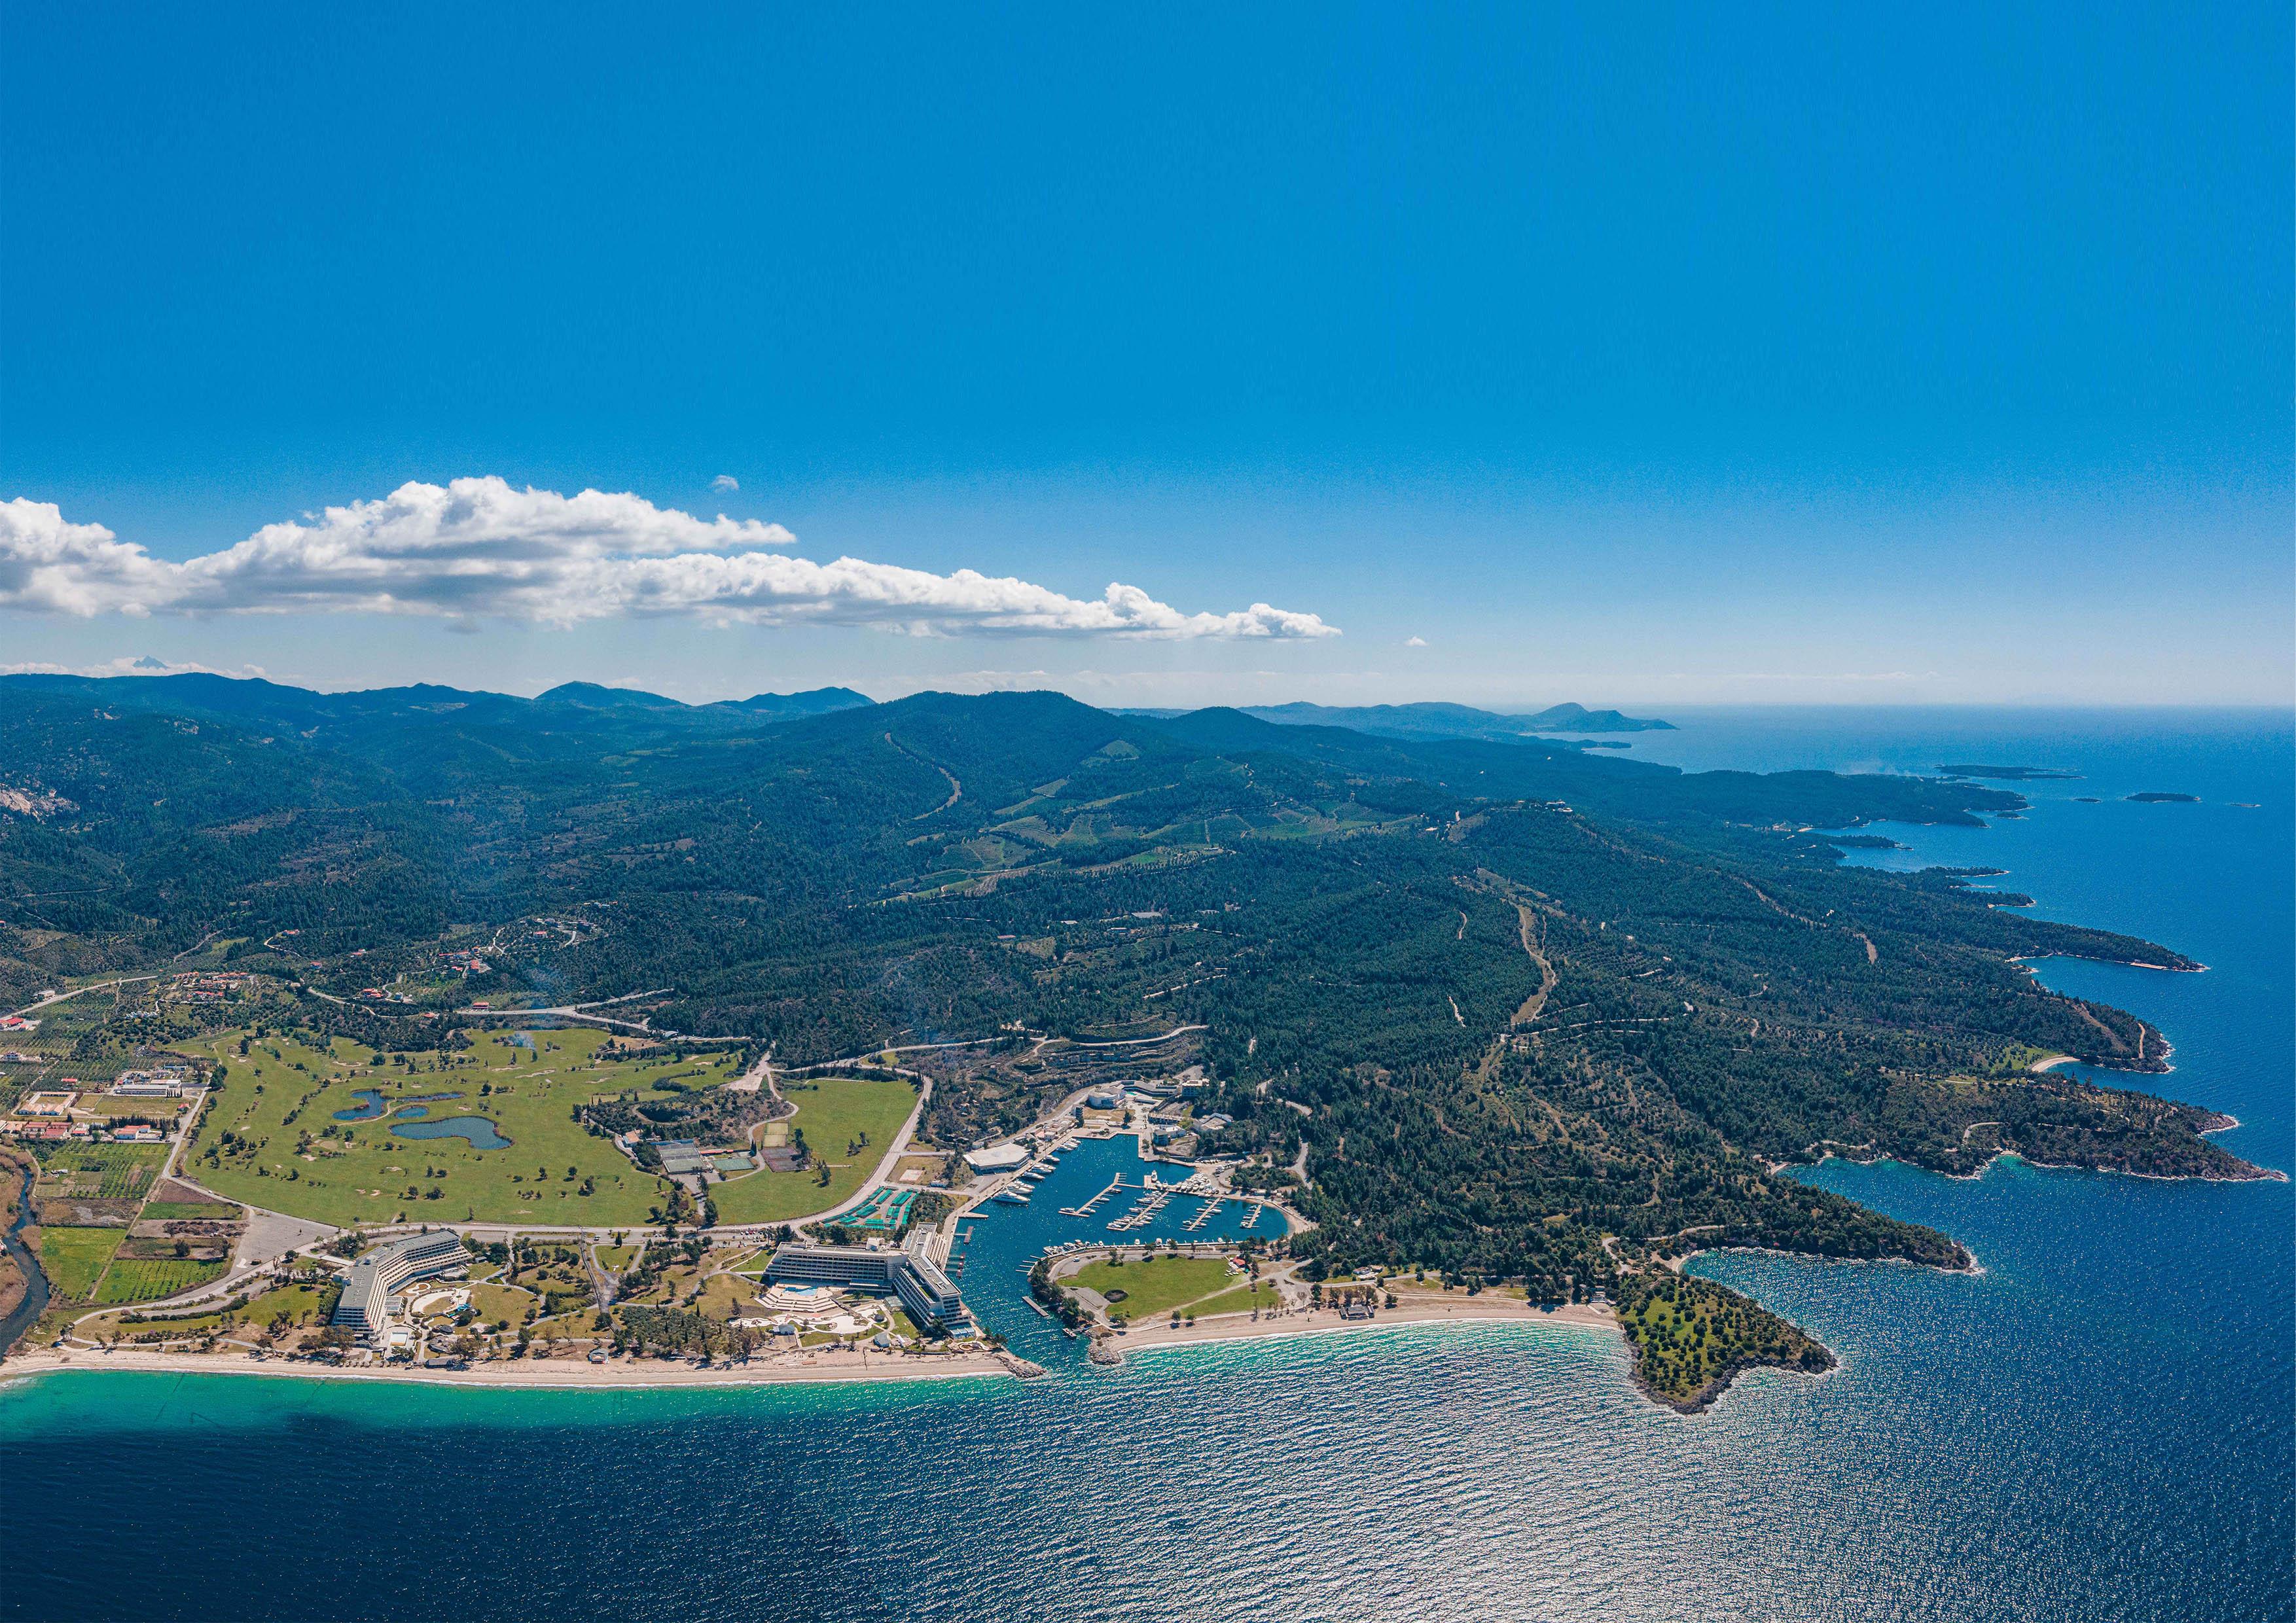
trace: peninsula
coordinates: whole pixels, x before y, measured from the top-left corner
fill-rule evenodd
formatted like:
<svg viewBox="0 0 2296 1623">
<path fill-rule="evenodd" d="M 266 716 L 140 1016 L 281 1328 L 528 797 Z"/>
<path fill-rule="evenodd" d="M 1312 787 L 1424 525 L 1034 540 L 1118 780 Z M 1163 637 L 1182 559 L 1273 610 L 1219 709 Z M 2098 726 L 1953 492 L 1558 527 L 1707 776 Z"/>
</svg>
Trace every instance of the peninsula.
<svg viewBox="0 0 2296 1623">
<path fill-rule="evenodd" d="M 2039 918 L 1955 872 L 1896 873 L 1841 865 L 1843 830 L 1884 821 L 1979 825 L 2024 806 L 2016 793 L 1963 778 L 1678 772 L 1529 734 L 1411 736 L 1243 714 L 1113 715 L 1043 693 L 868 702 L 843 691 L 724 707 L 573 689 L 525 700 L 428 688 L 329 695 L 222 677 L 0 679 L 0 873 L 16 900 L 0 926 L 0 1112 L 37 1170 L 29 1240 L 51 1291 L 35 1346 L 214 1347 L 241 1362 L 557 1364 L 644 1379 L 664 1362 L 905 1373 L 997 1356 L 1000 1326 L 955 1310 L 955 1227 L 1070 1131 L 1125 1132 L 1210 1195 L 1283 1213 L 1252 1235 L 1260 1276 L 1172 1303 L 1237 1334 L 1335 1324 L 1351 1299 L 1377 1323 L 1466 1303 L 1529 1317 L 1570 1308 L 1620 1325 L 1653 1398 L 1695 1409 L 1745 1367 L 1824 1368 L 1824 1349 L 1754 1302 L 1677 1272 L 1697 1250 L 1739 1246 L 1963 1268 L 1961 1243 L 1796 1178 L 1831 1154 L 1972 1174 L 2005 1152 L 2045 1164 L 2225 1180 L 2269 1176 L 2209 1141 L 2223 1117 L 2093 1078 L 2168 1071 L 2161 1034 L 2120 1009 L 2048 991 L 2021 961 L 2065 955 L 2192 971 L 2172 947 Z M 350 1272 L 425 1231 L 459 1237 L 461 1277 L 340 1324 Z M 786 1247 L 863 1258 L 824 1283 L 775 1273 Z"/>
</svg>

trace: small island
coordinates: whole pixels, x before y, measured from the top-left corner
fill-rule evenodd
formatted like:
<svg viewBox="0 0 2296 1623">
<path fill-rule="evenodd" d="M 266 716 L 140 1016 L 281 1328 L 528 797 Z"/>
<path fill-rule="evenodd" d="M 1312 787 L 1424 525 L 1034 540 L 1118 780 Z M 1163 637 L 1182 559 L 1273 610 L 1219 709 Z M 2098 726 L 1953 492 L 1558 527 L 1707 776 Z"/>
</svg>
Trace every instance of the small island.
<svg viewBox="0 0 2296 1623">
<path fill-rule="evenodd" d="M 2141 791 L 2124 797 L 2129 802 L 2146 804 L 2180 803 L 2194 804 L 2199 802 L 2199 797 L 2188 793 L 2160 791 Z"/>
</svg>

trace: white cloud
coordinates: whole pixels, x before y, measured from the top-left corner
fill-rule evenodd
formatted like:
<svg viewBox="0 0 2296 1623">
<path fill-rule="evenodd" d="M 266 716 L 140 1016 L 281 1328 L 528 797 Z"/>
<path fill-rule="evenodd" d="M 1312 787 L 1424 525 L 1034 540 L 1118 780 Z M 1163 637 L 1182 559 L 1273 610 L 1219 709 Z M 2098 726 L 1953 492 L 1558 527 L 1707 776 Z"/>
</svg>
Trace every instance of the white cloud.
<svg viewBox="0 0 2296 1623">
<path fill-rule="evenodd" d="M 155 558 L 99 525 L 68 523 L 56 505 L 20 498 L 0 505 L 0 607 L 69 615 L 343 611 L 510 618 L 563 627 L 614 616 L 689 615 L 723 623 L 867 625 L 924 635 L 1034 635 L 1163 640 L 1317 638 L 1339 635 L 1316 616 L 1259 604 L 1224 613 L 1185 613 L 1130 586 L 1111 583 L 1099 599 L 1075 599 L 1033 583 L 962 570 L 945 575 L 843 557 L 824 564 L 773 551 L 795 540 L 782 526 L 660 509 L 637 496 L 519 490 L 495 478 L 458 480 L 445 487 L 410 482 L 387 496 L 266 527 L 237 545 L 178 563 Z"/>
<path fill-rule="evenodd" d="M 1420 636 L 1413 635 L 1406 640 L 1405 646 L 1414 648 L 1423 648 L 1428 645 L 1425 639 Z"/>
<path fill-rule="evenodd" d="M 710 489 L 714 492 L 720 494 L 738 493 L 741 488 L 738 480 L 729 474 L 719 474 L 710 481 Z"/>
</svg>

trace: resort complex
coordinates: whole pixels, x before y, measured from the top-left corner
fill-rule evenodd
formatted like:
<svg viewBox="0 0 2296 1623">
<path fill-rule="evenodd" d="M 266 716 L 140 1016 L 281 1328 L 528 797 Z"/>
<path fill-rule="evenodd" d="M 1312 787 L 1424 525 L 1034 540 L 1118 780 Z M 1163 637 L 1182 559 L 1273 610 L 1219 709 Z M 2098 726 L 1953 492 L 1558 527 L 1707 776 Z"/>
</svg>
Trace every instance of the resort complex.
<svg viewBox="0 0 2296 1623">
<path fill-rule="evenodd" d="M 925 1253 L 931 1231 L 915 1231 L 914 1243 L 898 1249 L 790 1243 L 777 1249 L 765 1275 L 773 1283 L 826 1285 L 895 1294 L 918 1327 L 953 1331 L 968 1326 L 969 1319 L 956 1287 Z"/>
<path fill-rule="evenodd" d="M 434 1277 L 467 1266 L 470 1258 L 461 1237 L 451 1231 L 440 1230 L 414 1234 L 384 1243 L 351 1265 L 331 1322 L 355 1330 L 372 1340 L 387 1340 L 399 1286 L 417 1279 Z"/>
</svg>

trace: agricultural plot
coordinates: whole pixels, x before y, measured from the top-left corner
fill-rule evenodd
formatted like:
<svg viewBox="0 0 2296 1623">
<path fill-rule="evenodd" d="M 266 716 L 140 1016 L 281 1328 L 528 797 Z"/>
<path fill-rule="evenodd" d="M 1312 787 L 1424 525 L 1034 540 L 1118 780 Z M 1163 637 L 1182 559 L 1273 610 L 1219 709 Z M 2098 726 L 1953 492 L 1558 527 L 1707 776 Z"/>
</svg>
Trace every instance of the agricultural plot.
<svg viewBox="0 0 2296 1623">
<path fill-rule="evenodd" d="M 120 1228 L 48 1227 L 41 1230 L 38 1250 L 41 1266 L 57 1296 L 77 1300 L 87 1299 L 127 1231 Z"/>
<path fill-rule="evenodd" d="M 129 1304 L 157 1300 L 209 1282 L 225 1272 L 225 1263 L 168 1259 L 134 1260 L 115 1258 L 98 1287 L 94 1299 L 100 1302 Z"/>
<path fill-rule="evenodd" d="M 36 1147 L 35 1153 L 42 1162 L 42 1198 L 72 1196 L 112 1200 L 138 1199 L 147 1193 L 168 1152 L 165 1145 L 93 1143 Z"/>
</svg>

